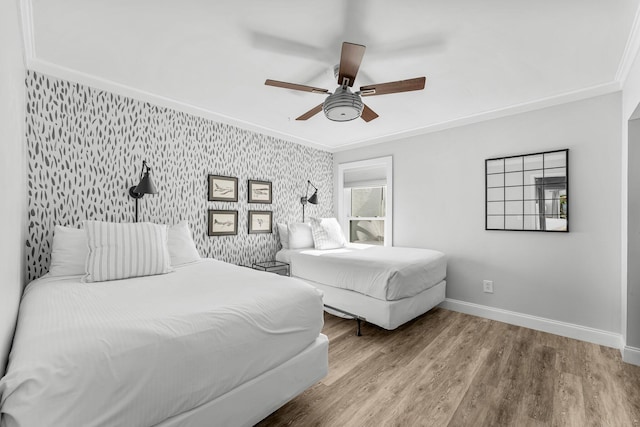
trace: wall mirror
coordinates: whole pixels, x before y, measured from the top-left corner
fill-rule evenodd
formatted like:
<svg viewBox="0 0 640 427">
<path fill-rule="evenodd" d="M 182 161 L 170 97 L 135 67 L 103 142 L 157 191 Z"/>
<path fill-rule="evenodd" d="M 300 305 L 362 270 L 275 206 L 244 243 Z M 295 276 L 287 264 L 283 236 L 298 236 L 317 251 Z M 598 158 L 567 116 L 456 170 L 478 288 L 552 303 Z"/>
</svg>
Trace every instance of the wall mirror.
<svg viewBox="0 0 640 427">
<path fill-rule="evenodd" d="M 568 161 L 569 149 L 555 151 L 490 159 L 485 160 L 486 197 L 485 220 L 485 230 L 507 230 L 561 232 L 569 232 L 569 215 L 568 204 L 569 198 Z"/>
</svg>

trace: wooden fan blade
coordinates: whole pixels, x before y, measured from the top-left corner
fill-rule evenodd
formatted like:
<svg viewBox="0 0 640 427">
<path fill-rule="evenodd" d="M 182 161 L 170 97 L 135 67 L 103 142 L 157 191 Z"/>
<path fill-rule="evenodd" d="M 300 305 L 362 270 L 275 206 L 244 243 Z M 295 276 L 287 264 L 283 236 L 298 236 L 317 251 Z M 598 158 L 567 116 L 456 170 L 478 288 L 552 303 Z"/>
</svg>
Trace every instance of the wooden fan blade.
<svg viewBox="0 0 640 427">
<path fill-rule="evenodd" d="M 426 76 L 417 78 L 393 82 L 364 86 L 360 88 L 361 96 L 368 96 L 379 95 L 411 91 L 420 90 L 424 89 L 426 81 Z"/>
<path fill-rule="evenodd" d="M 323 107 L 323 104 L 320 104 L 302 115 L 296 118 L 296 120 L 307 120 L 315 115 L 321 111 Z"/>
<path fill-rule="evenodd" d="M 344 42 L 342 46 L 342 50 L 339 69 L 338 82 L 339 85 L 344 85 L 344 78 L 348 79 L 347 86 L 352 87 L 359 69 L 365 50 L 365 46 L 346 42 Z"/>
<path fill-rule="evenodd" d="M 284 88 L 289 89 L 309 92 L 316 93 L 327 94 L 329 91 L 326 89 L 319 88 L 303 85 L 267 79 L 265 82 L 265 85 Z"/>
<path fill-rule="evenodd" d="M 380 116 L 372 110 L 366 105 L 365 104 L 362 112 L 361 117 L 365 122 L 369 122 L 375 119 Z"/>
</svg>

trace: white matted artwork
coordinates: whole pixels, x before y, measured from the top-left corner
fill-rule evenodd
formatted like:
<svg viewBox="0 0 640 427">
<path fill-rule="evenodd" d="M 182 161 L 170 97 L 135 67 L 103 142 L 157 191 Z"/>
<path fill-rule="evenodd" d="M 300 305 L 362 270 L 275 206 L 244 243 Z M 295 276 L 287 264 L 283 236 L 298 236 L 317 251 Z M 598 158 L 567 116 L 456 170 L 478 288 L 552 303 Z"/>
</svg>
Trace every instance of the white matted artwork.
<svg viewBox="0 0 640 427">
<path fill-rule="evenodd" d="M 238 210 L 208 210 L 208 236 L 214 236 L 237 235 Z"/>
<path fill-rule="evenodd" d="M 248 203 L 259 203 L 272 204 L 272 183 L 267 181 L 248 180 Z"/>
<path fill-rule="evenodd" d="M 249 211 L 249 234 L 272 233 L 272 211 Z"/>
<path fill-rule="evenodd" d="M 238 178 L 225 176 L 213 175 L 208 175 L 208 201 L 219 201 L 238 202 Z"/>
</svg>

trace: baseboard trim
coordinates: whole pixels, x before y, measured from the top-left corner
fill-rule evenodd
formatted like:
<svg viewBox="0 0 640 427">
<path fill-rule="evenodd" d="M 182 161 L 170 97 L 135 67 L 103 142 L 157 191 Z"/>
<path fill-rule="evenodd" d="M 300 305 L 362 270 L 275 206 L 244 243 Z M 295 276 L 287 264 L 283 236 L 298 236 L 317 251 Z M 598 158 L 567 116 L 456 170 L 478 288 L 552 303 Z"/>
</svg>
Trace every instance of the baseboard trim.
<svg viewBox="0 0 640 427">
<path fill-rule="evenodd" d="M 622 357 L 624 362 L 640 366 L 640 348 L 633 347 L 629 346 L 625 346 L 622 351 Z"/>
<path fill-rule="evenodd" d="M 618 349 L 623 347 L 622 335 L 597 329 L 535 316 L 477 304 L 447 298 L 440 305 L 440 307 L 450 310 L 524 327 L 597 344 Z M 638 353 L 633 353 L 630 358 L 637 357 L 640 361 L 640 349 L 634 349 Z"/>
</svg>

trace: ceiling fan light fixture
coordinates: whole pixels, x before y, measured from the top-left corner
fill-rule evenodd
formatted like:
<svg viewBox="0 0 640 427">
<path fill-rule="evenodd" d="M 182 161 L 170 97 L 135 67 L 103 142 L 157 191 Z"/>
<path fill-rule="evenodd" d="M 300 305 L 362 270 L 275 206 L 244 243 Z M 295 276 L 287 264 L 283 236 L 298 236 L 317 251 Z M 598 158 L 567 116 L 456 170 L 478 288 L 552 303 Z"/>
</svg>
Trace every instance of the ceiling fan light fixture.
<svg viewBox="0 0 640 427">
<path fill-rule="evenodd" d="M 323 104 L 323 110 L 325 115 L 329 120 L 341 122 L 354 120 L 360 117 L 362 113 L 364 105 L 359 95 L 352 93 L 350 89 L 346 86 L 342 86 L 337 88 L 335 92 L 327 97 Z"/>
<path fill-rule="evenodd" d="M 340 62 L 334 69 L 334 74 L 340 85 L 332 95 L 327 89 L 267 79 L 265 85 L 300 91 L 329 95 L 323 102 L 295 119 L 299 121 L 306 121 L 323 110 L 328 120 L 339 122 L 343 122 L 361 118 L 367 123 L 380 116 L 362 102 L 362 96 L 373 96 L 420 90 L 425 88 L 426 77 L 421 77 L 405 80 L 374 84 L 360 87 L 355 93 L 350 90 L 354 83 L 365 51 L 366 46 L 347 42 L 343 42 Z"/>
</svg>

